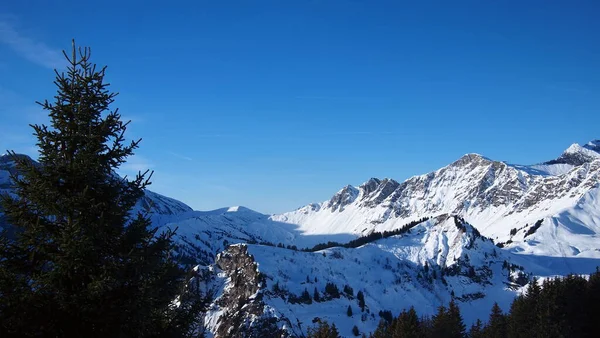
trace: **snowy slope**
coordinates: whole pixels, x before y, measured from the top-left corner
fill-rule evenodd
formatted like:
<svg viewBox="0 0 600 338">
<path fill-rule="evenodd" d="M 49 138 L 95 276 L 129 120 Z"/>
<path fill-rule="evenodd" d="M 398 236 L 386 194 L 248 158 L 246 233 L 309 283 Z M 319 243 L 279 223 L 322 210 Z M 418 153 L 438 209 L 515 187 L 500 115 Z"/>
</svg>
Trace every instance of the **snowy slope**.
<svg viewBox="0 0 600 338">
<path fill-rule="evenodd" d="M 228 331 L 239 322 L 256 322 L 260 316 L 275 317 L 278 326 L 295 335 L 302 336 L 317 317 L 335 323 L 343 336 L 351 336 L 351 329 L 355 325 L 363 332 L 372 332 L 380 320 L 380 311 L 390 311 L 396 315 L 401 309 L 414 306 L 420 314 L 433 314 L 438 305 L 447 304 L 454 294 L 467 322 L 487 316 L 487 311 L 496 300 L 506 309 L 515 294 L 520 291 L 522 286 L 508 280 L 510 273 L 515 279 L 520 270 L 503 268 L 513 255 L 498 248 L 488 239 L 483 238 L 469 225 L 456 218 L 444 215 L 420 224 L 411 229 L 408 233 L 376 241 L 355 249 L 333 248 L 316 252 L 303 252 L 261 245 L 247 245 L 247 253 L 239 252 L 239 246 L 231 247 L 219 256 L 217 263 L 220 283 L 213 285 L 217 296 L 204 320 L 211 332 Z M 246 311 L 238 311 L 231 301 L 235 283 L 253 284 L 252 279 L 241 279 L 236 274 L 240 266 L 221 264 L 223 256 L 229 262 L 250 256 L 263 278 L 251 294 L 246 297 L 244 306 L 258 308 L 254 316 Z M 338 298 L 329 297 L 324 286 L 328 283 L 335 283 L 342 295 Z M 366 306 L 362 312 L 357 299 L 358 290 L 363 292 Z M 310 294 L 310 305 L 305 301 L 297 300 L 305 290 Z M 352 294 L 343 293 L 346 285 L 353 289 Z M 346 313 L 349 305 L 354 313 L 350 318 Z M 314 301 L 315 289 L 321 301 Z"/>
</svg>

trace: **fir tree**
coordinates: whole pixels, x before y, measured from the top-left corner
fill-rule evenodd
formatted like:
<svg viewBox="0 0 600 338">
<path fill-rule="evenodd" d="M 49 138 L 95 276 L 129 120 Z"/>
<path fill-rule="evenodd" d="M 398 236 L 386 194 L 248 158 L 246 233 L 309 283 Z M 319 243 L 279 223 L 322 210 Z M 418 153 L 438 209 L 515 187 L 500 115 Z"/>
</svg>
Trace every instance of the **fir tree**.
<svg viewBox="0 0 600 338">
<path fill-rule="evenodd" d="M 362 291 L 358 291 L 357 296 L 358 304 L 361 309 L 361 311 L 364 311 L 365 306 L 365 302 L 364 295 Z"/>
<path fill-rule="evenodd" d="M 318 323 L 317 327 L 313 328 L 309 328 L 308 331 L 307 338 L 341 338 L 335 324 L 330 326 L 326 321 L 322 321 Z"/>
<path fill-rule="evenodd" d="M 312 298 L 306 288 L 302 293 L 301 297 L 301 301 L 306 304 L 312 304 Z"/>
<path fill-rule="evenodd" d="M 446 310 L 445 306 L 440 306 L 437 313 L 434 317 L 432 323 L 432 332 L 435 337 L 462 338 L 466 336 L 466 329 L 459 311 L 458 307 L 453 299 Z"/>
<path fill-rule="evenodd" d="M 376 329 L 370 336 L 370 338 L 391 338 L 391 335 L 389 331 L 389 326 L 388 324 L 385 320 L 381 319 Z"/>
<path fill-rule="evenodd" d="M 497 303 L 494 303 L 493 307 L 492 307 L 488 323 L 484 331 L 486 337 L 495 338 L 501 338 L 506 337 L 507 333 L 507 328 L 506 319 Z"/>
<path fill-rule="evenodd" d="M 480 319 L 477 319 L 475 323 L 470 328 L 468 337 L 471 338 L 483 338 L 485 337 L 482 331 L 483 329 L 483 325 Z"/>
<path fill-rule="evenodd" d="M 54 104 L 47 101 L 38 104 L 49 113 L 50 125 L 32 125 L 39 150 L 39 166 L 11 152 L 21 176 L 12 176 L 17 196 L 2 196 L 2 203 L 8 222 L 17 228 L 17 238 L 13 240 L 3 238 L 0 242 L 0 335 L 4 337 L 50 336 L 55 337 L 122 337 L 183 336 L 189 333 L 202 303 L 189 300 L 184 282 L 188 277 L 170 257 L 173 246 L 173 231 L 158 234 L 147 215 L 132 210 L 143 195 L 151 174 L 140 173 L 130 181 L 113 174 L 138 147 L 139 140 L 126 144 L 124 134 L 128 123 L 123 122 L 117 110 L 109 110 L 116 95 L 108 90 L 108 84 L 104 82 L 105 68 L 98 69 L 90 61 L 90 49 L 78 49 L 73 45 L 72 56 L 65 55 L 69 64 L 66 74 L 56 72 L 57 91 Z M 172 305 L 177 298 L 181 304 L 177 307 Z"/>
<path fill-rule="evenodd" d="M 449 304 L 448 310 L 449 326 L 450 329 L 448 337 L 466 337 L 466 328 L 461 315 L 459 309 L 454 300 L 451 300 Z"/>
<path fill-rule="evenodd" d="M 347 315 L 348 317 L 352 317 L 353 315 L 352 309 L 350 305 L 349 305 L 347 309 Z"/>
<path fill-rule="evenodd" d="M 320 294 L 316 287 L 314 289 L 314 293 L 313 298 L 315 302 L 320 302 L 321 300 Z"/>
<path fill-rule="evenodd" d="M 353 335 L 358 337 L 360 334 L 360 332 L 357 326 L 355 324 L 352 329 L 352 331 Z"/>
<path fill-rule="evenodd" d="M 424 336 L 418 317 L 417 313 L 412 306 L 408 311 L 404 310 L 398 317 L 392 325 L 393 329 L 393 337 L 417 338 Z"/>
<path fill-rule="evenodd" d="M 507 328 L 506 319 L 497 303 L 494 303 L 493 307 L 492 307 L 488 323 L 484 330 L 485 337 L 496 338 L 502 338 L 506 337 L 507 333 Z"/>
<path fill-rule="evenodd" d="M 335 298 L 340 298 L 340 295 L 338 287 L 335 284 L 331 282 L 327 282 L 325 288 L 325 293 L 330 296 L 328 297 Z"/>
</svg>

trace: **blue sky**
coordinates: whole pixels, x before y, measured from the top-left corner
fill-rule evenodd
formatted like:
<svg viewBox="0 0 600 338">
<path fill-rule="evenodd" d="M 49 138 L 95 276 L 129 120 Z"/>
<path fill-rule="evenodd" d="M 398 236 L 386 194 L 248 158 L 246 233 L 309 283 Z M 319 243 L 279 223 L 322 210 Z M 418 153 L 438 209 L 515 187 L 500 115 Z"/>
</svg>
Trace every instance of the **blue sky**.
<svg viewBox="0 0 600 338">
<path fill-rule="evenodd" d="M 347 183 L 357 185 L 371 177 L 389 177 L 401 180 L 436 169 L 470 152 L 514 163 L 535 163 L 554 158 L 573 142 L 584 143 L 600 136 L 600 1 L 261 1 L 103 1 L 7 1 L 0 9 L 0 147 L 35 155 L 29 123 L 45 122 L 44 114 L 33 102 L 53 98 L 53 67 L 63 68 L 60 50 L 69 48 L 72 37 L 81 45 L 92 46 L 93 62 L 108 66 L 107 78 L 119 95 L 114 105 L 132 123 L 127 135 L 143 138 L 139 151 L 121 171 L 126 173 L 145 168 L 155 169 L 153 190 L 184 201 L 198 210 L 241 204 L 266 213 L 284 212 L 312 202 L 325 200 Z"/>
</svg>

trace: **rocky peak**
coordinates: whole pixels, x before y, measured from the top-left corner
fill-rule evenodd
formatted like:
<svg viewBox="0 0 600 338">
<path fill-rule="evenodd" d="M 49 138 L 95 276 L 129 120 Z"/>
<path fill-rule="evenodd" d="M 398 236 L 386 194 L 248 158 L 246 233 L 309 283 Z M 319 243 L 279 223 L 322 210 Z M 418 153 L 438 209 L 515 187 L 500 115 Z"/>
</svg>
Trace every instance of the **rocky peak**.
<svg viewBox="0 0 600 338">
<path fill-rule="evenodd" d="M 376 190 L 381 182 L 382 181 L 376 178 L 370 178 L 367 182 L 363 183 L 359 188 L 363 191 L 363 196 L 365 196 L 369 195 Z"/>
<path fill-rule="evenodd" d="M 368 201 L 364 204 L 368 206 L 373 206 L 381 203 L 385 200 L 396 191 L 401 184 L 392 179 L 385 178 L 384 180 L 380 181 L 380 183 L 377 187 L 375 191 L 368 195 L 363 196 L 363 200 L 367 200 Z"/>
<path fill-rule="evenodd" d="M 357 196 L 358 196 L 359 190 L 351 185 L 348 185 L 336 193 L 328 203 L 327 207 L 332 209 L 332 211 L 343 211 L 343 208 L 347 205 L 353 203 Z"/>
<path fill-rule="evenodd" d="M 451 164 L 450 167 L 473 167 L 478 166 L 484 164 L 488 164 L 492 162 L 491 160 L 479 154 L 475 153 L 470 153 L 464 155 L 460 158 Z"/>
<path fill-rule="evenodd" d="M 230 246 L 218 255 L 215 262 L 217 267 L 226 275 L 231 287 L 225 288 L 224 292 L 216 301 L 214 305 L 224 312 L 218 319 L 217 326 L 212 328 L 216 332 L 215 337 L 288 337 L 287 333 L 278 328 L 276 318 L 264 317 L 265 307 L 262 293 L 266 283 L 265 276 L 259 272 L 258 265 L 252 255 L 248 253 L 248 245 L 241 244 Z"/>
<path fill-rule="evenodd" d="M 576 143 L 568 147 L 557 159 L 546 162 L 545 164 L 568 164 L 578 166 L 588 163 L 596 159 L 600 158 L 600 140 L 594 140 L 583 146 Z"/>
<path fill-rule="evenodd" d="M 596 139 L 598 140 L 593 140 L 589 142 L 585 145 L 583 147 L 590 150 L 596 151 L 596 152 L 600 153 L 600 139 Z"/>
</svg>

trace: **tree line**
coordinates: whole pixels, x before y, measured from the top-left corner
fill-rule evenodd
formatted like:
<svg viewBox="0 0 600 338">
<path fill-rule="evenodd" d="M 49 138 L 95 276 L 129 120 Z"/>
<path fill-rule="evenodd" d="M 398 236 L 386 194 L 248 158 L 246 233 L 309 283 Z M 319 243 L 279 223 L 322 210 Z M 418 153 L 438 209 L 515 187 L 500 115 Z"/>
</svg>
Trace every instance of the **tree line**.
<svg viewBox="0 0 600 338">
<path fill-rule="evenodd" d="M 486 322 L 478 320 L 467 329 L 455 300 L 450 301 L 448 307 L 440 306 L 433 317 L 419 316 L 414 308 L 402 311 L 397 317 L 390 319 L 385 315 L 373 333 L 360 333 L 355 325 L 352 331 L 355 336 L 375 338 L 399 338 L 403 337 L 426 338 L 442 337 L 457 338 L 490 338 L 563 337 L 597 337 L 595 330 L 600 313 L 600 270 L 587 277 L 572 275 L 544 280 L 541 284 L 536 281 L 531 282 L 525 292 L 513 301 L 508 312 L 504 314 L 498 304 L 494 304 Z M 337 328 L 324 322 L 309 330 L 308 338 L 340 338 Z"/>
</svg>

